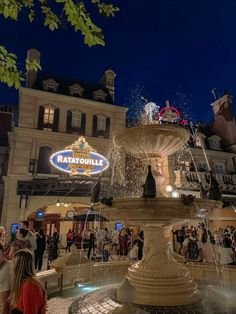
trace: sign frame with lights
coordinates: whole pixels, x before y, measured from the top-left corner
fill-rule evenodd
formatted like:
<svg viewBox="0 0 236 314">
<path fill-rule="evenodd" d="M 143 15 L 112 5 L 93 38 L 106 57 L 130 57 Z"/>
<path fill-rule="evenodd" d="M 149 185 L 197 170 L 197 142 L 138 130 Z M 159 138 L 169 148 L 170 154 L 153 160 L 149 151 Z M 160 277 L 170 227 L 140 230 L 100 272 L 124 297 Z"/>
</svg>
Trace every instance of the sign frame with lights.
<svg viewBox="0 0 236 314">
<path fill-rule="evenodd" d="M 50 156 L 50 163 L 56 168 L 61 171 L 69 174 L 73 176 L 76 175 L 85 175 L 89 176 L 91 175 L 98 174 L 106 170 L 109 166 L 109 161 L 102 155 L 96 152 L 94 148 L 93 148 L 86 142 L 85 138 L 81 136 L 80 138 L 71 145 L 67 147 L 63 150 L 58 151 L 54 153 Z"/>
</svg>

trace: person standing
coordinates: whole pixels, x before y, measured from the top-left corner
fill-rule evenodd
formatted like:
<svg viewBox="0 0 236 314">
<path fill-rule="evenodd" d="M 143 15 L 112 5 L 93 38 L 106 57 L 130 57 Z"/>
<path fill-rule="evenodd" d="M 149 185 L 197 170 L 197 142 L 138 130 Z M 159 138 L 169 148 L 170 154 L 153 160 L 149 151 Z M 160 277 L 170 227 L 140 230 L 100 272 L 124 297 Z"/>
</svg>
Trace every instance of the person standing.
<svg viewBox="0 0 236 314">
<path fill-rule="evenodd" d="M 192 231 L 190 237 L 186 239 L 185 240 L 183 243 L 183 249 L 182 251 L 185 258 L 190 261 L 202 261 L 202 245 L 201 241 L 197 240 L 197 235 L 196 231 Z"/>
<path fill-rule="evenodd" d="M 25 220 L 26 221 L 22 221 L 22 225 L 21 228 L 22 228 L 27 231 L 28 231 L 26 238 L 27 241 L 28 239 L 31 245 L 30 251 L 31 250 L 33 253 L 37 248 L 36 237 L 34 233 L 29 229 L 29 221 Z"/>
<path fill-rule="evenodd" d="M 50 236 L 47 242 L 48 242 L 48 250 L 49 248 L 48 257 L 48 261 L 51 262 L 54 260 L 56 260 L 58 256 L 58 245 L 59 239 L 58 241 L 58 236 L 57 232 L 54 232 L 52 236 Z"/>
<path fill-rule="evenodd" d="M 119 233 L 118 240 L 118 260 L 125 260 L 128 253 L 129 238 L 127 233 L 126 232 L 126 228 L 122 228 Z"/>
<path fill-rule="evenodd" d="M 92 252 L 94 257 L 95 241 L 95 233 L 93 229 L 90 233 L 89 246 L 87 255 L 88 259 L 90 259 L 91 251 L 94 251 Z"/>
<path fill-rule="evenodd" d="M 8 260 L 7 262 L 4 256 L 4 249 L 2 244 L 0 244 L 0 314 L 8 314 L 10 313 L 9 304 L 7 300 L 10 292 L 10 268 Z"/>
<path fill-rule="evenodd" d="M 75 238 L 75 234 L 74 229 L 72 230 L 73 229 L 69 229 L 68 233 L 66 234 L 67 244 L 65 251 L 67 252 L 67 249 L 70 253 L 71 250 L 70 249 L 74 242 Z"/>
<path fill-rule="evenodd" d="M 16 238 L 16 239 L 12 242 L 10 246 L 9 257 L 10 260 L 13 259 L 13 256 L 15 252 L 21 249 L 22 249 L 26 248 L 31 249 L 31 244 L 29 240 L 27 238 L 28 231 L 22 228 L 21 227 L 17 233 Z"/>
<path fill-rule="evenodd" d="M 11 309 L 11 314 L 21 313 L 28 314 L 46 314 L 46 303 L 45 292 L 39 280 L 37 279 L 34 268 L 34 262 L 33 253 L 27 249 L 17 251 L 14 255 L 13 259 L 12 272 L 12 289 L 10 293 L 9 300 L 10 305 Z"/>
<path fill-rule="evenodd" d="M 43 232 L 43 229 L 40 229 L 40 230 L 36 237 L 37 249 L 33 252 L 35 252 L 35 270 L 36 270 L 40 271 L 42 267 L 43 261 L 43 257 L 46 246 L 46 240 L 45 236 Z"/>
</svg>

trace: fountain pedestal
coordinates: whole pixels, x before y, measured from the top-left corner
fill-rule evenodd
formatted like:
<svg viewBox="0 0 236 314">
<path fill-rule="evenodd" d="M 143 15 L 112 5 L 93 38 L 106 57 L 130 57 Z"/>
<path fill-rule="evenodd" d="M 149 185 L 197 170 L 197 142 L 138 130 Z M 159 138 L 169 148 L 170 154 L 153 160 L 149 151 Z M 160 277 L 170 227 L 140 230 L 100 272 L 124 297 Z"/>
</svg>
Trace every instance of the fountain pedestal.
<svg viewBox="0 0 236 314">
<path fill-rule="evenodd" d="M 185 266 L 179 263 L 173 258 L 170 237 L 170 226 L 165 227 L 158 225 L 160 226 L 146 226 L 143 228 L 145 236 L 144 245 L 144 255 L 142 261 L 133 264 L 128 270 L 128 274 L 117 292 L 117 298 L 121 301 L 127 303 L 132 303 L 145 305 L 166 306 L 191 304 L 197 302 L 200 298 L 200 292 L 198 289 L 197 283 L 191 278 L 189 271 Z"/>
</svg>

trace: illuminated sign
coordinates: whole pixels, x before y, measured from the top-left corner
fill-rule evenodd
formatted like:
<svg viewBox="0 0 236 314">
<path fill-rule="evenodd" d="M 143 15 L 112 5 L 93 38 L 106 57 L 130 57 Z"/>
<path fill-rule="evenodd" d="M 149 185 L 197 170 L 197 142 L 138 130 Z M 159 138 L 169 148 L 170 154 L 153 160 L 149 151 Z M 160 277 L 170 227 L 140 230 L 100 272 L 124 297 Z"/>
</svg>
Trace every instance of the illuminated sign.
<svg viewBox="0 0 236 314">
<path fill-rule="evenodd" d="M 19 230 L 20 228 L 20 224 L 18 223 L 14 223 L 12 224 L 11 225 L 11 229 L 10 227 L 11 233 L 13 233 Z"/>
<path fill-rule="evenodd" d="M 172 122 L 177 121 L 180 119 L 180 112 L 175 108 L 176 107 L 170 106 L 169 101 L 166 101 L 166 107 L 164 107 L 160 110 L 159 114 L 159 118 L 161 118 L 161 120 L 166 121 Z"/>
<path fill-rule="evenodd" d="M 80 137 L 78 140 L 71 145 L 65 148 L 65 150 L 58 151 L 51 155 L 50 160 L 51 164 L 55 167 L 61 171 L 68 173 L 71 175 L 88 175 L 97 174 L 102 172 L 106 170 L 109 166 L 109 161 L 102 155 L 97 153 L 86 141 L 84 137 Z"/>
<path fill-rule="evenodd" d="M 39 209 L 38 209 L 35 214 L 35 217 L 38 219 L 43 219 L 45 216 L 45 214 L 43 210 Z"/>
</svg>

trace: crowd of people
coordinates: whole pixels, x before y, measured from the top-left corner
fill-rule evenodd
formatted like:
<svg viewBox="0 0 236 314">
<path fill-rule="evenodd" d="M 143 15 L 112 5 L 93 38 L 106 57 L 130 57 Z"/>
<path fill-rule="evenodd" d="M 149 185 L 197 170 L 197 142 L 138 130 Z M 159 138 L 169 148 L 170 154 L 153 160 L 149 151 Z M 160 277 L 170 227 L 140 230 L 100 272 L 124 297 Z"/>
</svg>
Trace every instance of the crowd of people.
<svg viewBox="0 0 236 314">
<path fill-rule="evenodd" d="M 29 229 L 29 221 L 23 221 L 18 231 L 14 233 L 9 242 L 7 239 L 4 230 L 1 230 L 0 235 L 0 314 L 46 314 L 46 295 L 43 287 L 37 278 L 35 269 L 39 269 L 42 265 L 40 257 L 41 253 L 40 243 L 43 237 L 42 232 L 36 235 L 31 231 Z"/>
<path fill-rule="evenodd" d="M 144 239 L 142 230 L 138 230 L 131 228 L 122 228 L 119 230 L 109 230 L 105 227 L 103 228 L 96 228 L 91 230 L 85 229 L 80 233 L 76 233 L 74 229 L 69 229 L 69 230 L 66 236 L 67 243 L 66 247 L 66 251 L 70 252 L 71 248 L 73 244 L 79 249 L 87 250 L 87 258 L 94 260 L 107 262 L 110 258 L 114 258 L 114 256 L 117 256 L 117 260 L 125 260 L 127 257 L 132 260 L 142 260 L 143 243 Z"/>
<path fill-rule="evenodd" d="M 29 228 L 29 221 L 23 221 L 18 230 L 11 235 L 9 242 L 6 237 L 6 233 L 0 227 L 0 314 L 17 314 L 21 313 L 28 314 L 45 314 L 46 302 L 45 291 L 36 276 L 36 272 L 42 269 L 44 252 L 48 249 L 48 264 L 57 258 L 60 244 L 59 234 L 55 231 L 49 236 L 45 236 L 43 230 L 36 232 L 32 232 Z M 144 233 L 139 227 L 124 227 L 119 230 L 110 230 L 106 227 L 91 229 L 84 229 L 80 232 L 77 232 L 73 229 L 69 229 L 66 235 L 65 253 L 71 252 L 72 244 L 77 250 L 81 250 L 87 255 L 88 259 L 105 262 L 112 260 L 120 261 L 124 260 L 137 261 L 142 259 L 143 255 Z M 224 230 L 219 228 L 210 232 L 202 222 L 196 226 L 186 225 L 181 226 L 173 231 L 173 246 L 177 254 L 181 255 L 188 261 L 218 263 L 224 265 L 236 265 L 236 229 L 232 226 L 227 226 Z"/>
<path fill-rule="evenodd" d="M 197 227 L 189 225 L 185 225 L 178 229 L 173 232 L 174 236 L 174 245 L 175 251 L 183 256 L 186 260 L 193 261 L 214 263 L 218 263 L 222 265 L 236 265 L 236 229 L 232 226 L 228 225 L 224 230 L 221 228 L 211 231 L 207 230 L 204 223 L 199 223 Z"/>
</svg>

